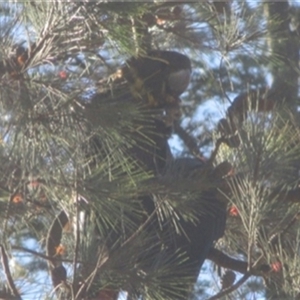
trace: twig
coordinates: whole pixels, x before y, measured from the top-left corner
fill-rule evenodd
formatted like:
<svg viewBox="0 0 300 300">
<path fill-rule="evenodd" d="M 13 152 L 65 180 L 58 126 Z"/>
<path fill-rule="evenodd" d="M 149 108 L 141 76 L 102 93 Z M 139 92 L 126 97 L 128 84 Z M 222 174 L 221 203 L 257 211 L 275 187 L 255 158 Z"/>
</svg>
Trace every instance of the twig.
<svg viewBox="0 0 300 300">
<path fill-rule="evenodd" d="M 287 230 L 291 228 L 299 219 L 300 213 L 298 212 L 297 212 L 290 221 L 281 231 L 274 234 L 269 238 L 268 243 L 269 244 L 273 246 L 278 243 L 279 237 L 285 233 L 287 232 Z"/>
<path fill-rule="evenodd" d="M 222 95 L 227 99 L 230 104 L 232 104 L 232 101 L 231 100 L 225 91 L 223 85 L 223 81 L 224 81 L 222 77 L 222 73 L 221 70 L 224 58 L 224 56 L 222 55 L 219 66 L 219 82 L 221 90 Z M 232 77 L 228 76 L 230 82 L 231 88 L 233 91 L 232 83 L 230 79 Z M 228 73 L 228 72 L 226 68 L 225 69 L 227 72 Z M 228 75 L 230 74 L 228 74 L 226 74 Z"/>
<path fill-rule="evenodd" d="M 52 257 L 35 251 L 24 247 L 16 246 L 12 246 L 13 251 L 14 250 L 17 250 L 29 253 L 41 258 L 46 259 L 44 260 L 56 261 L 69 263 L 73 263 L 73 260 L 69 259 L 64 259 L 57 257 Z M 78 263 L 80 262 L 79 260 Z"/>
<path fill-rule="evenodd" d="M 18 299 L 22 299 L 15 285 L 13 278 L 12 278 L 9 266 L 8 259 L 4 246 L 2 244 L 0 245 L 1 251 L 2 263 L 8 286 L 12 294 Z"/>
<path fill-rule="evenodd" d="M 194 138 L 189 135 L 180 125 L 178 122 L 175 122 L 174 127 L 175 132 L 182 140 L 191 153 L 192 154 L 196 157 L 202 159 L 200 160 L 205 160 L 203 153 L 202 154 Z"/>
<path fill-rule="evenodd" d="M 145 221 L 128 239 L 124 241 L 125 242 L 121 244 L 121 248 L 123 247 L 133 240 L 146 226 L 151 220 L 156 213 L 157 211 L 157 209 L 153 211 L 148 217 Z"/>
<path fill-rule="evenodd" d="M 256 266 L 259 260 L 249 269 L 249 265 L 247 262 L 234 259 L 228 256 L 219 250 L 215 249 L 216 248 L 211 248 L 207 258 L 209 259 L 218 265 L 222 267 L 236 271 L 244 274 L 244 276 L 235 284 L 223 290 L 217 294 L 207 299 L 208 300 L 214 300 L 219 299 L 224 296 L 232 292 L 237 289 L 245 282 L 246 282 L 249 277 L 254 276 L 263 276 L 267 274 L 271 270 L 269 265 L 263 264 L 256 268 Z"/>
<path fill-rule="evenodd" d="M 75 194 L 76 212 L 76 223 L 75 242 L 75 247 L 73 265 L 73 281 L 72 279 L 73 284 L 76 284 L 76 279 L 77 271 L 76 273 L 78 261 L 78 256 L 80 240 L 81 236 L 80 235 L 80 225 L 81 225 L 79 220 L 80 220 L 79 201 L 78 202 L 79 196 L 77 190 L 77 165 L 76 167 L 76 172 L 75 177 L 76 175 L 75 188 Z"/>
<path fill-rule="evenodd" d="M 217 294 L 207 299 L 208 300 L 215 300 L 220 299 L 224 296 L 228 294 L 237 289 L 249 279 L 252 275 L 251 273 L 247 272 L 244 276 L 233 285 L 226 289 L 225 289 Z"/>
<path fill-rule="evenodd" d="M 250 275 L 257 276 L 262 276 L 269 271 L 270 271 L 270 267 L 267 264 L 261 265 L 257 268 L 251 268 L 250 272 L 249 270 L 249 264 L 245 261 L 238 260 L 230 257 L 219 250 L 214 248 L 211 248 L 207 258 L 223 268 L 232 269 L 230 270 L 236 271 L 240 273 L 245 274 L 249 273 Z"/>
<path fill-rule="evenodd" d="M 96 276 L 98 271 L 105 263 L 108 259 L 110 257 L 106 256 L 103 260 L 103 256 L 99 256 L 95 267 L 93 271 L 90 274 L 83 282 L 80 287 L 74 299 L 81 299 L 82 297 L 82 293 L 87 293 L 89 290 Z"/>
<path fill-rule="evenodd" d="M 219 137 L 221 138 L 217 139 L 215 148 L 212 153 L 210 157 L 207 162 L 208 164 L 212 164 L 214 161 L 218 153 L 220 147 L 222 143 L 224 143 L 226 139 L 225 137 Z"/>
</svg>

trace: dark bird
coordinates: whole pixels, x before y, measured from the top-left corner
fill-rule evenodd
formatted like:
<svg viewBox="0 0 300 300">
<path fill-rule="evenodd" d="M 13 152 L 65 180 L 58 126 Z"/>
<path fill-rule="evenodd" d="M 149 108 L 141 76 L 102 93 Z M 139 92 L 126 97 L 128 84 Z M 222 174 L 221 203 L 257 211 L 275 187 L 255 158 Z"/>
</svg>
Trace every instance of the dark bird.
<svg viewBox="0 0 300 300">
<path fill-rule="evenodd" d="M 180 102 L 179 96 L 183 93 L 189 84 L 191 73 L 191 63 L 188 57 L 180 53 L 173 51 L 167 51 L 153 50 L 142 56 L 132 57 L 126 61 L 125 65 L 122 69 L 122 76 L 126 79 L 129 84 L 132 95 L 136 98 L 148 103 L 151 108 L 159 108 L 165 110 L 165 114 L 157 118 L 151 116 L 147 121 L 151 128 L 146 139 L 140 140 L 139 145 L 131 150 L 132 153 L 136 160 L 141 162 L 148 170 L 154 171 L 155 174 L 160 173 L 170 155 L 168 142 L 172 129 L 172 125 L 174 121 L 180 114 L 179 102 Z M 146 124 L 138 124 L 144 126 Z"/>
<path fill-rule="evenodd" d="M 147 53 L 147 55 L 130 58 L 122 69 L 122 73 L 129 84 L 131 88 L 131 93 L 137 98 L 144 100 L 149 104 L 151 108 L 161 108 L 165 110 L 165 116 L 158 118 L 154 117 L 151 126 L 152 130 L 148 134 L 147 139 L 141 140 L 138 146 L 132 150 L 133 156 L 145 166 L 147 170 L 152 170 L 156 174 L 161 172 L 170 156 L 170 152 L 168 142 L 172 129 L 173 122 L 180 116 L 179 97 L 185 90 L 189 84 L 191 73 L 191 63 L 188 57 L 180 53 L 173 51 L 168 51 L 154 50 Z M 148 123 L 152 121 L 149 118 Z"/>
<path fill-rule="evenodd" d="M 131 83 L 135 90 L 135 92 L 143 94 L 146 92 L 152 94 L 155 100 L 155 106 L 158 106 L 164 102 L 168 102 L 177 101 L 179 96 L 183 93 L 189 84 L 191 73 L 191 63 L 189 57 L 174 51 L 169 51 L 153 50 L 144 56 L 132 57 L 126 62 L 126 66 L 122 69 L 122 73 L 129 83 Z"/>
<path fill-rule="evenodd" d="M 187 160 L 183 159 L 175 160 L 165 173 L 167 163 L 172 157 L 168 142 L 172 129 L 172 125 L 164 121 L 168 110 L 179 107 L 179 97 L 188 86 L 191 74 L 191 63 L 188 57 L 176 51 L 150 51 L 147 55 L 129 59 L 122 69 L 121 85 L 120 90 L 125 87 L 125 92 L 116 93 L 112 95 L 111 91 L 93 96 L 92 104 L 86 107 L 86 112 L 97 112 L 96 106 L 91 105 L 97 103 L 101 109 L 101 99 L 112 99 L 112 104 L 126 103 L 133 106 L 138 101 L 149 103 L 145 110 L 145 117 L 141 113 L 136 120 L 132 119 L 132 128 L 139 127 L 143 135 L 136 139 L 137 143 L 128 148 L 125 153 L 139 166 L 153 174 L 153 178 L 169 177 L 171 181 L 175 173 L 186 173 L 198 168 L 197 160 Z M 214 222 L 210 215 L 206 219 L 199 214 L 199 222 L 195 223 L 181 219 L 183 230 L 189 233 L 189 238 L 184 234 L 177 233 L 167 223 L 161 229 L 158 217 L 149 227 L 149 235 L 153 236 L 160 245 L 160 237 L 166 237 L 163 243 L 168 252 L 163 254 L 160 247 L 145 248 L 145 255 L 150 258 L 152 264 L 154 256 L 167 255 L 175 256 L 178 247 L 187 252 L 193 275 L 196 278 L 200 268 L 213 242 L 219 237 L 214 230 L 214 225 L 206 229 L 207 222 Z M 109 238 L 103 236 L 103 231 L 95 229 L 99 235 L 106 239 L 108 249 L 116 248 L 121 241 L 120 236 L 126 232 L 122 219 L 116 221 L 113 229 L 107 234 Z M 141 194 L 141 198 L 145 198 L 145 210 L 150 215 L 156 210 L 154 197 L 148 194 L 148 189 L 145 197 Z M 101 141 L 97 136 L 92 140 L 96 151 L 105 157 L 106 153 Z M 137 253 L 135 258 L 143 271 L 148 272 L 148 261 L 144 260 Z M 188 286 L 180 299 L 186 299 Z M 174 232 L 174 239 L 170 240 L 169 236 Z M 142 203 L 144 199 L 140 200 L 138 207 Z M 165 299 L 178 299 L 168 297 Z M 178 168 L 184 170 L 179 172 Z"/>
<path fill-rule="evenodd" d="M 171 51 L 166 51 L 154 50 L 143 56 L 133 57 L 128 59 L 121 70 L 122 76 L 115 77 L 114 89 L 114 93 L 109 89 L 95 95 L 89 103 L 84 105 L 86 118 L 92 123 L 98 121 L 99 115 L 97 112 L 101 107 L 101 101 L 107 99 L 117 107 L 122 103 L 128 103 L 128 105 L 136 105 L 136 103 L 148 104 L 145 110 L 142 104 L 141 113 L 138 118 L 132 120 L 134 127 L 141 128 L 142 135 L 138 136 L 138 143 L 128 151 L 130 156 L 142 167 L 154 174 L 160 173 L 165 167 L 166 162 L 171 155 L 168 143 L 168 139 L 172 132 L 172 126 L 174 121 L 180 114 L 179 97 L 187 87 L 189 83 L 191 72 L 191 64 L 190 59 L 186 56 L 177 52 Z M 101 152 L 102 141 L 95 139 L 93 141 L 92 151 L 96 152 Z"/>
</svg>

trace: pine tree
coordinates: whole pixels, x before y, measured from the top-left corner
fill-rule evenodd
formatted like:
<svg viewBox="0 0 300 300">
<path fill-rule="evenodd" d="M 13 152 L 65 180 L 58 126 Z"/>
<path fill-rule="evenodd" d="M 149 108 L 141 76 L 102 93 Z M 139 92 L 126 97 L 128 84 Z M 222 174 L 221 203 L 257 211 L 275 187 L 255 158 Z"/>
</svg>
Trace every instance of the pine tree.
<svg viewBox="0 0 300 300">
<path fill-rule="evenodd" d="M 1 4 L 0 90 L 1 172 L 0 214 L 2 218 L 0 247 L 1 253 L 0 296 L 4 299 L 116 299 L 127 294 L 127 299 L 218 299 L 225 298 L 244 299 L 259 294 L 269 299 L 296 299 L 300 296 L 299 283 L 299 137 L 298 89 L 299 59 L 299 8 L 286 1 L 259 3 L 232 1 L 203 1 L 198 3 L 172 2 L 75 2 L 38 2 Z M 199 111 L 209 102 L 218 108 L 208 107 L 216 115 L 199 116 Z M 205 257 L 212 261 L 194 286 Z M 170 136 L 178 142 L 170 151 L 168 140 Z M 208 274 L 212 280 L 206 281 L 203 274 Z"/>
</svg>

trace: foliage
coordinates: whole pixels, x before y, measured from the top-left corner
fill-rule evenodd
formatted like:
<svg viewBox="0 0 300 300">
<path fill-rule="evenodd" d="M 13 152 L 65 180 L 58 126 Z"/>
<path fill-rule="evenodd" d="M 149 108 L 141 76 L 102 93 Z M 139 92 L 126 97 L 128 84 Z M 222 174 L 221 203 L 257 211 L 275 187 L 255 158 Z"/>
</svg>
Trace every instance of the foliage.
<svg viewBox="0 0 300 300">
<path fill-rule="evenodd" d="M 0 181 L 1 249 L 0 296 L 5 299 L 50 299 L 54 298 L 91 299 L 116 299 L 119 292 L 128 292 L 132 300 L 143 294 L 144 299 L 180 299 L 193 279 L 184 248 L 169 249 L 157 239 L 157 232 L 151 231 L 153 215 L 148 216 L 141 200 L 153 195 L 161 228 L 168 221 L 173 231 L 160 238 L 173 241 L 174 233 L 184 235 L 180 220 L 195 223 L 206 213 L 204 200 L 207 190 L 218 189 L 222 203 L 227 203 L 228 210 L 225 236 L 216 244 L 216 249 L 234 257 L 234 262 L 227 255 L 222 263 L 210 252 L 209 259 L 220 265 L 214 271 L 211 265 L 206 273 L 217 280 L 207 282 L 202 275 L 194 290 L 196 299 L 230 297 L 244 300 L 261 294 L 269 299 L 296 299 L 299 295 L 299 146 L 298 80 L 299 46 L 299 8 L 285 1 L 254 4 L 250 1 L 201 1 L 197 3 L 173 2 L 40 2 L 2 3 L 0 7 L 0 111 Z M 173 107 L 166 110 L 148 105 L 148 93 L 140 90 L 137 81 L 129 84 L 122 76 L 121 68 L 128 57 L 146 54 L 150 49 L 175 50 L 188 56 L 192 60 L 193 74 L 189 87 L 181 97 L 181 120 L 173 119 Z M 201 171 L 190 176 L 175 170 L 161 176 L 139 164 L 130 153 L 138 149 L 148 153 L 157 137 L 168 136 L 169 132 L 157 132 L 156 119 L 170 120 L 173 124 L 176 156 L 193 156 L 204 162 Z M 212 103 L 203 117 L 197 112 L 208 103 Z M 60 288 L 55 292 L 53 286 Z"/>
</svg>

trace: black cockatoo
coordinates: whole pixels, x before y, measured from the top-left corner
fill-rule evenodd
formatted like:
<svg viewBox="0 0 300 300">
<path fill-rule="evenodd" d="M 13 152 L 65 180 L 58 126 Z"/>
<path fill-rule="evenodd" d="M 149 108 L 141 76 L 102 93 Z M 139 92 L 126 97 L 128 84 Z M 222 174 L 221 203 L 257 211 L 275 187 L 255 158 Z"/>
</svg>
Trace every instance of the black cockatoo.
<svg viewBox="0 0 300 300">
<path fill-rule="evenodd" d="M 171 132 L 171 128 L 174 121 L 180 114 L 179 97 L 185 90 L 189 84 L 191 73 L 191 63 L 189 57 L 174 51 L 166 51 L 154 50 L 149 52 L 145 56 L 131 57 L 127 61 L 122 69 L 122 75 L 128 82 L 133 98 L 140 100 L 153 110 L 153 115 L 139 125 L 143 126 L 147 123 L 151 128 L 146 139 L 141 139 L 137 147 L 131 149 L 131 153 L 135 159 L 145 166 L 147 170 L 154 171 L 155 174 L 160 173 L 165 166 L 166 162 L 170 156 L 170 152 L 168 142 Z M 154 113 L 158 109 L 164 112 L 158 117 Z"/>
<path fill-rule="evenodd" d="M 147 170 L 156 174 L 161 172 L 170 154 L 168 139 L 171 135 L 173 122 L 180 114 L 179 101 L 179 97 L 187 87 L 189 83 L 191 72 L 191 63 L 189 57 L 174 51 L 166 51 L 154 50 L 147 53 L 147 55 L 129 58 L 121 69 L 122 76 L 116 78 L 122 80 L 114 82 L 114 93 L 109 89 L 95 95 L 91 101 L 85 107 L 85 114 L 90 121 L 97 120 L 98 116 L 97 112 L 102 99 L 111 99 L 110 102 L 118 106 L 118 103 L 137 103 L 146 104 L 145 117 L 140 115 L 138 119 L 133 121 L 133 127 L 140 128 L 146 128 L 142 135 L 139 136 L 139 140 L 135 147 L 130 148 L 129 154 L 136 162 Z M 101 141 L 94 139 L 93 141 L 97 148 L 95 152 L 101 151 Z"/>
<path fill-rule="evenodd" d="M 143 96 L 147 93 L 153 97 L 147 99 L 154 106 L 163 106 L 169 103 L 177 102 L 178 98 L 185 90 L 189 84 L 191 73 L 191 64 L 190 59 L 186 56 L 177 52 L 169 51 L 153 50 L 143 56 L 133 57 L 128 60 L 125 66 L 122 70 L 122 74 L 133 87 L 134 92 Z"/>
<path fill-rule="evenodd" d="M 159 238 L 163 244 L 164 256 L 166 251 L 171 255 L 175 253 L 179 250 L 186 254 L 186 260 L 182 266 L 180 266 L 188 270 L 188 275 L 194 278 L 194 281 L 189 284 L 182 283 L 180 295 L 172 298 L 178 300 L 187 300 L 191 291 L 192 286 L 196 281 L 202 266 L 211 248 L 218 239 L 223 236 L 225 228 L 226 218 L 226 203 L 217 190 L 216 185 L 221 178 L 216 178 L 212 168 L 207 168 L 204 162 L 197 159 L 191 158 L 179 158 L 172 161 L 167 167 L 165 173 L 161 179 L 163 184 L 167 186 L 170 194 L 167 198 L 163 197 L 165 202 L 161 202 L 158 197 L 144 199 L 144 207 L 148 214 L 153 212 L 155 208 L 157 212 L 157 218 L 152 224 L 150 230 L 157 230 Z M 174 213 L 176 226 L 172 225 L 173 221 L 169 216 Z M 209 184 L 208 188 L 202 180 L 215 181 Z M 160 255 L 157 248 L 158 253 L 152 253 L 149 255 Z M 171 210 L 167 209 L 170 205 Z"/>
<path fill-rule="evenodd" d="M 179 53 L 170 51 L 156 51 L 148 52 L 147 56 L 140 56 L 136 58 L 130 58 L 122 69 L 123 79 L 120 85 L 121 92 L 114 92 L 108 91 L 102 94 L 98 94 L 94 96 L 88 108 L 93 114 L 98 111 L 92 104 L 95 103 L 101 107 L 101 100 L 104 99 L 104 104 L 109 98 L 114 105 L 118 106 L 118 103 L 129 103 L 135 105 L 136 101 L 141 101 L 141 103 L 148 103 L 145 115 L 139 115 L 137 119 L 132 120 L 132 125 L 129 130 L 135 127 L 145 129 L 140 131 L 144 134 L 138 137 L 132 147 L 128 147 L 125 153 L 132 158 L 135 163 L 153 174 L 155 178 L 168 177 L 169 168 L 166 172 L 166 166 L 172 158 L 171 152 L 168 143 L 168 139 L 171 133 L 170 124 L 166 123 L 164 118 L 167 114 L 169 109 L 177 108 L 179 103 L 179 97 L 187 87 L 189 83 L 191 72 L 191 63 L 188 57 Z M 188 253 L 189 260 L 193 265 L 193 275 L 198 272 L 214 240 L 216 240 L 214 233 L 209 231 L 205 232 L 204 228 L 206 223 L 200 227 L 198 236 L 197 227 L 192 223 L 181 220 L 185 230 L 191 234 L 190 240 L 186 239 L 185 235 L 176 234 L 174 239 L 170 245 L 168 237 L 164 243 L 171 256 L 175 253 L 177 246 Z M 116 220 L 113 230 L 108 233 L 109 239 L 105 236 L 108 249 L 115 248 L 119 244 L 115 241 L 121 241 L 120 235 L 125 233 L 124 226 L 122 220 Z M 149 228 L 155 236 L 168 236 L 170 231 L 174 228 L 163 228 L 163 232 L 160 232 L 160 226 L 158 218 L 156 223 L 152 224 Z M 154 198 L 147 193 L 145 204 L 145 210 L 150 214 L 154 211 L 155 207 Z M 182 162 L 184 160 L 174 160 L 174 168 L 179 165 L 184 165 L 185 172 L 191 171 L 190 165 Z M 93 141 L 96 146 L 96 151 L 102 152 L 102 141 L 96 136 Z M 160 255 L 158 246 L 157 252 L 148 255 Z M 142 205 L 144 207 L 144 200 L 140 198 Z M 127 90 L 123 93 L 123 87 Z M 163 176 L 164 171 L 167 173 Z M 99 236 L 103 235 L 102 231 Z"/>
</svg>

